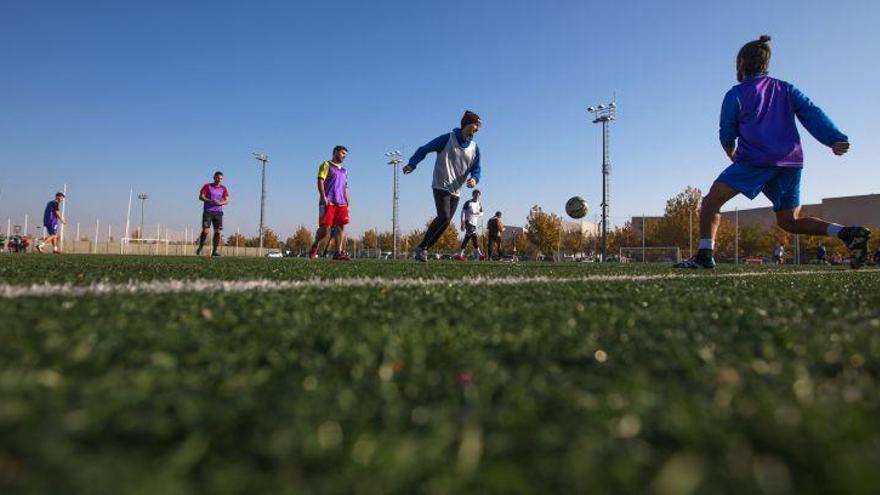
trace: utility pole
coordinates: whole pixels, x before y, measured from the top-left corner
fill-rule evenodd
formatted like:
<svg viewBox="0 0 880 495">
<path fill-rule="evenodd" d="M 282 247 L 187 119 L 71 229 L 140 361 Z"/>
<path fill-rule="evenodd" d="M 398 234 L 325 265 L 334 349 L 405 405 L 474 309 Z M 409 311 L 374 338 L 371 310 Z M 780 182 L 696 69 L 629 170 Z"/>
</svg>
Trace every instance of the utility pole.
<svg viewBox="0 0 880 495">
<path fill-rule="evenodd" d="M 261 256 L 263 251 L 264 233 L 265 205 L 266 197 L 266 166 L 269 160 L 268 154 L 261 152 L 254 152 L 252 153 L 257 161 L 261 163 L 262 167 L 261 178 L 261 199 L 260 210 L 259 233 L 259 244 L 260 254 Z"/>
<path fill-rule="evenodd" d="M 149 197 L 149 195 L 145 193 L 139 193 L 137 197 L 141 202 L 141 218 L 139 235 L 140 239 L 145 239 L 144 228 L 144 206 L 145 202 Z"/>
<path fill-rule="evenodd" d="M 602 104 L 595 106 L 588 107 L 587 111 L 593 114 L 594 118 L 593 123 L 602 123 L 602 192 L 601 215 L 602 228 L 601 232 L 602 242 L 602 262 L 607 261 L 607 243 L 608 221 L 609 198 L 610 154 L 609 146 L 610 142 L 609 129 L 609 125 L 611 121 L 616 120 L 616 100 L 606 104 Z"/>
<path fill-rule="evenodd" d="M 385 153 L 385 156 L 389 158 L 388 164 L 393 166 L 393 186 L 392 209 L 392 259 L 397 259 L 398 253 L 399 221 L 399 190 L 398 167 L 402 162 L 401 153 L 397 150 Z"/>
</svg>

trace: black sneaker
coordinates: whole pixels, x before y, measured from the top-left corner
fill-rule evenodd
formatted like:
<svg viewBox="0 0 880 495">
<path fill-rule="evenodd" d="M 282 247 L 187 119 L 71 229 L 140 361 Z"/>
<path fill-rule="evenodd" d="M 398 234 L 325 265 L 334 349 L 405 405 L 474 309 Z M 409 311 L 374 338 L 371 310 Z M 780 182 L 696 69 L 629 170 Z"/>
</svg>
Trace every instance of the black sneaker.
<svg viewBox="0 0 880 495">
<path fill-rule="evenodd" d="M 418 246 L 415 250 L 414 259 L 416 260 L 424 263 L 428 261 L 427 254 L 427 249 L 419 247 Z"/>
<path fill-rule="evenodd" d="M 673 265 L 674 268 L 702 269 L 713 269 L 717 266 L 713 256 L 713 250 L 707 249 L 700 249 L 696 256 Z"/>
<path fill-rule="evenodd" d="M 853 269 L 861 268 L 864 264 L 868 255 L 868 241 L 871 234 L 869 230 L 860 226 L 851 226 L 842 228 L 837 237 L 844 242 L 850 254 L 850 264 Z"/>
<path fill-rule="evenodd" d="M 211 257 L 221 257 L 221 256 L 218 252 L 214 251 L 213 253 L 212 251 Z"/>
</svg>

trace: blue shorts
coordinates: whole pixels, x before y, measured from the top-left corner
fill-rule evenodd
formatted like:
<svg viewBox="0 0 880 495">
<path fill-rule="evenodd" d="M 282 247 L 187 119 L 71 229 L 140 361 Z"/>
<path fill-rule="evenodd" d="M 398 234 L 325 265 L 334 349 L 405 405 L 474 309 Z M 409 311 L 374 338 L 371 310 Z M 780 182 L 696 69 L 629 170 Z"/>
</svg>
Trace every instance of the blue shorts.
<svg viewBox="0 0 880 495">
<path fill-rule="evenodd" d="M 58 229 L 58 225 L 54 225 L 44 225 L 45 231 L 47 236 L 52 236 L 57 234 Z"/>
<path fill-rule="evenodd" d="M 729 186 L 750 199 L 754 199 L 761 191 L 772 202 L 774 211 L 788 210 L 800 206 L 800 190 L 801 168 L 769 167 L 760 167 L 735 163 L 724 170 L 716 180 Z"/>
</svg>

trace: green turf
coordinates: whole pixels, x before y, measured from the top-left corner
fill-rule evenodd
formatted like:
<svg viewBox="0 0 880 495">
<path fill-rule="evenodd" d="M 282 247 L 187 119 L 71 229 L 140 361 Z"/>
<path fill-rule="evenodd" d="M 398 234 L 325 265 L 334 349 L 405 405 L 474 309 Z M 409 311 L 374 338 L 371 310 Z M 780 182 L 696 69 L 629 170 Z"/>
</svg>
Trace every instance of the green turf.
<svg viewBox="0 0 880 495">
<path fill-rule="evenodd" d="M 877 493 L 880 471 L 880 271 L 851 272 L 826 270 L 814 275 L 793 275 L 793 267 L 748 268 L 773 275 L 727 279 L 699 271 L 693 279 L 532 284 L 523 286 L 327 289 L 305 289 L 271 292 L 0 299 L 0 491 L 60 493 L 388 493 Z M 305 260 L 0 256 L 0 281 L 11 284 L 145 280 L 179 278 L 294 279 L 378 276 L 398 278 L 529 275 L 560 276 L 669 273 L 668 266 L 608 266 L 538 263 L 522 265 L 394 262 L 310 263 Z"/>
</svg>

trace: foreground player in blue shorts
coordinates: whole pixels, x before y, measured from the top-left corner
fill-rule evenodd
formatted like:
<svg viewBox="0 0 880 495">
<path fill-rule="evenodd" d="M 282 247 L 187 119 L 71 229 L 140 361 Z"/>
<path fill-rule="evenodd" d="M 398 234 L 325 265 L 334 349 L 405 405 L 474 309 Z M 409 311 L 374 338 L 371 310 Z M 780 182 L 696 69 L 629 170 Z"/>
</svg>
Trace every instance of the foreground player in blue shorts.
<svg viewBox="0 0 880 495">
<path fill-rule="evenodd" d="M 870 230 L 859 226 L 845 226 L 812 217 L 800 217 L 800 187 L 803 153 L 795 121 L 795 116 L 812 136 L 840 157 L 850 149 L 848 138 L 834 124 L 825 113 L 790 83 L 767 76 L 771 53 L 769 36 L 761 36 L 759 40 L 748 42 L 741 48 L 737 57 L 737 78 L 740 83 L 725 94 L 721 112 L 719 135 L 722 147 L 733 163 L 720 174 L 702 201 L 700 216 L 700 241 L 697 255 L 674 266 L 680 268 L 714 268 L 715 237 L 721 221 L 720 208 L 739 193 L 752 199 L 762 192 L 772 203 L 779 227 L 793 234 L 838 236 L 849 249 L 852 268 L 859 268 L 865 263 Z"/>
</svg>

